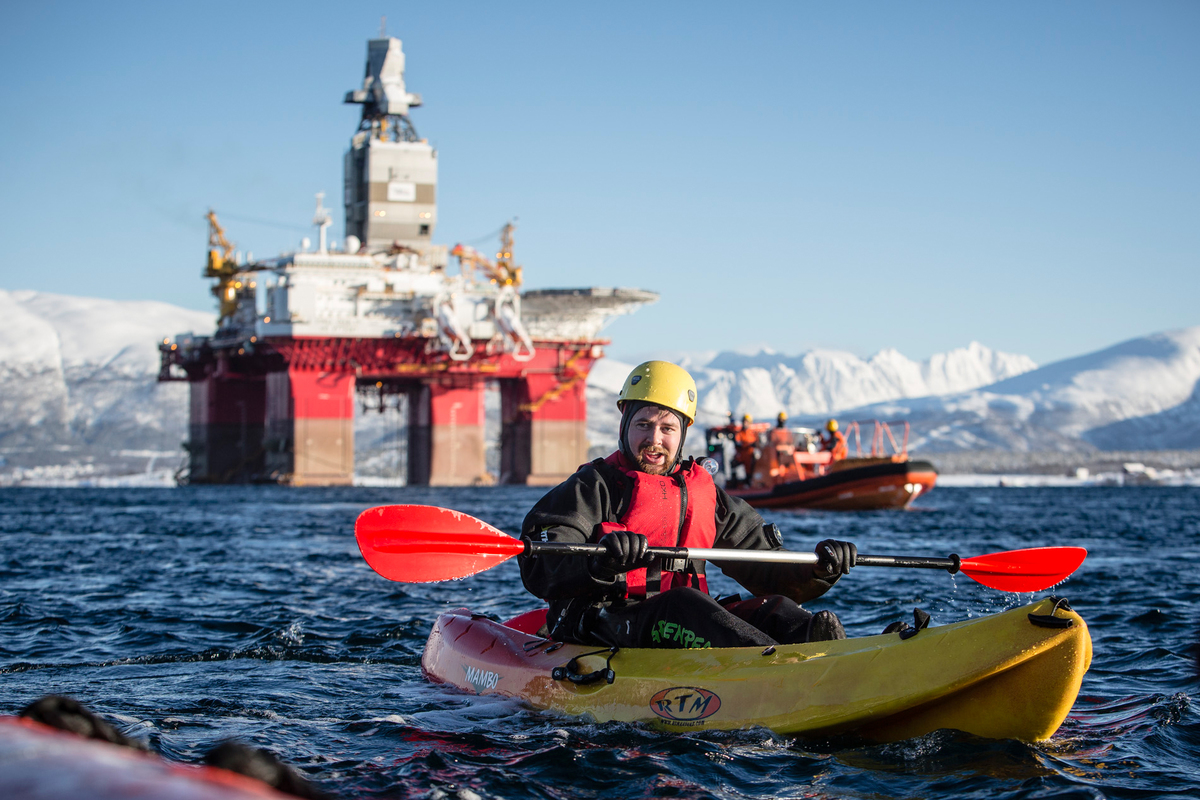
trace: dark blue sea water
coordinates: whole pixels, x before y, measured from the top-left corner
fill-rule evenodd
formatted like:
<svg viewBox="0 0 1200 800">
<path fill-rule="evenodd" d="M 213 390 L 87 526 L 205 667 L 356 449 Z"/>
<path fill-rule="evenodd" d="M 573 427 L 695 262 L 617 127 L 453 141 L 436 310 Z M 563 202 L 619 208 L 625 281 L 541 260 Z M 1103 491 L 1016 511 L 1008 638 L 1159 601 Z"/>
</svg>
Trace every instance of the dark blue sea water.
<svg viewBox="0 0 1200 800">
<path fill-rule="evenodd" d="M 989 742 L 948 731 L 885 746 L 797 740 L 762 729 L 673 735 L 627 725 L 599 725 L 527 710 L 515 702 L 465 695 L 425 683 L 418 664 L 431 621 L 440 611 L 460 606 L 503 617 L 535 607 L 511 562 L 465 581 L 431 585 L 394 585 L 375 575 L 360 559 L 352 534 L 355 515 L 371 505 L 402 502 L 453 506 L 513 533 L 540 491 L 526 488 L 306 490 L 252 487 L 192 487 L 177 489 L 0 489 L 0 712 L 12 713 L 47 692 L 70 694 L 170 758 L 192 762 L 220 739 L 235 737 L 277 752 L 335 797 L 626 798 L 954 797 L 959 798 L 1200 797 L 1200 727 L 1194 647 L 1200 624 L 1200 490 L 1183 488 L 937 489 L 915 511 L 865 514 L 772 513 L 790 548 L 807 549 L 828 535 L 853 540 L 864 552 L 967 556 L 1027 546 L 1083 544 L 1091 554 L 1077 575 L 1058 589 L 1091 624 L 1096 656 L 1072 715 L 1050 743 Z M 941 625 L 1030 601 L 938 572 L 860 568 L 812 607 L 835 609 L 852 635 L 872 634 L 921 606 Z"/>
</svg>

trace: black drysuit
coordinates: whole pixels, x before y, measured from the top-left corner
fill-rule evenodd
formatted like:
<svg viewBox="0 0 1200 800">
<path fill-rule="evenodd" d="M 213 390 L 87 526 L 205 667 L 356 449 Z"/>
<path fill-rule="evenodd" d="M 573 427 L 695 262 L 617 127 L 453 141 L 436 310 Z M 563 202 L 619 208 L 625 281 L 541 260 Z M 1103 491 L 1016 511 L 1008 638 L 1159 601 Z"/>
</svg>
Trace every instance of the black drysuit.
<svg viewBox="0 0 1200 800">
<path fill-rule="evenodd" d="M 722 605 L 699 590 L 682 586 L 639 600 L 626 598 L 623 574 L 610 581 L 592 575 L 586 558 L 576 556 L 519 556 L 522 581 L 531 593 L 550 602 L 547 620 L 550 636 L 564 641 L 633 647 L 725 647 L 807 642 L 812 615 L 798 604 L 822 595 L 839 577 L 816 578 L 813 565 L 773 564 L 758 562 L 715 562 L 724 572 L 756 596 L 752 599 Z M 600 523 L 618 523 L 625 514 L 632 494 L 632 480 L 601 460 L 586 465 L 539 500 L 523 522 L 522 539 L 579 543 L 598 540 Z M 760 515 L 747 504 L 717 487 L 715 548 L 775 550 L 782 547 L 776 528 L 765 525 Z"/>
</svg>

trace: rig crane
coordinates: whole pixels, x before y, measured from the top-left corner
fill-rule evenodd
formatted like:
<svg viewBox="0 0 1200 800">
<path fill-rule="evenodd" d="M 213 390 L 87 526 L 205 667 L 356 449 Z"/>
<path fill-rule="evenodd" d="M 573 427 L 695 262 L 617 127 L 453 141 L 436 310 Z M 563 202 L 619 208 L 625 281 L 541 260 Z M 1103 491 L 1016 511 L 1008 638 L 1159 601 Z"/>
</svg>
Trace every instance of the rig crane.
<svg viewBox="0 0 1200 800">
<path fill-rule="evenodd" d="M 217 284 L 211 289 L 219 303 L 219 316 L 218 327 L 226 319 L 232 317 L 238 308 L 237 292 L 244 287 L 238 275 L 248 270 L 247 266 L 239 265 L 234 254 L 234 245 L 227 239 L 224 229 L 219 222 L 214 211 L 210 209 L 205 216 L 209 224 L 208 233 L 208 254 L 204 277 L 217 279 Z"/>
<path fill-rule="evenodd" d="M 449 253 L 459 259 L 460 271 L 473 277 L 477 270 L 482 272 L 490 282 L 502 287 L 509 286 L 516 288 L 522 284 L 522 267 L 513 263 L 513 250 L 515 225 L 511 221 L 501 229 L 501 246 L 494 263 L 469 245 L 457 244 Z"/>
</svg>

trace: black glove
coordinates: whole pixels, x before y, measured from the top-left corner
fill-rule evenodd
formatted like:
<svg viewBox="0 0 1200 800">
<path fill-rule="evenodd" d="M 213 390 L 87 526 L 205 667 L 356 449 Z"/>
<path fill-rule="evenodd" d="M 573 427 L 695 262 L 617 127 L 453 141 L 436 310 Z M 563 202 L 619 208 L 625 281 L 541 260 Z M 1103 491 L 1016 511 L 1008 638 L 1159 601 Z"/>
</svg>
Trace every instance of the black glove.
<svg viewBox="0 0 1200 800">
<path fill-rule="evenodd" d="M 647 555 L 648 541 L 644 535 L 626 531 L 613 531 L 604 535 L 600 540 L 606 551 L 604 554 L 592 556 L 588 564 L 589 570 L 593 576 L 600 580 L 611 581 L 618 575 L 648 565 L 654 558 Z"/>
<path fill-rule="evenodd" d="M 823 579 L 836 579 L 843 574 L 848 574 L 851 568 L 855 565 L 857 557 L 857 548 L 853 543 L 827 539 L 820 542 L 814 550 L 819 559 L 813 571 L 814 576 Z"/>
</svg>

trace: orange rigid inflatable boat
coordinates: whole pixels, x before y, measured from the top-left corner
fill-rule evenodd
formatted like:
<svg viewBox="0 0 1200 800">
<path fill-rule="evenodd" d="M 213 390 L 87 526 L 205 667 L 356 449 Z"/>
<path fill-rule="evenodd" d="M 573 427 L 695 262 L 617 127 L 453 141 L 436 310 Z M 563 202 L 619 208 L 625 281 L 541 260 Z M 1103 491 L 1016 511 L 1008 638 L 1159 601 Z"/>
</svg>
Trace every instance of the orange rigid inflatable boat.
<svg viewBox="0 0 1200 800">
<path fill-rule="evenodd" d="M 724 479 L 724 490 L 758 508 L 835 510 L 842 511 L 903 508 L 935 486 L 938 472 L 931 462 L 911 459 L 907 455 L 908 423 L 898 444 L 888 423 L 872 420 L 847 424 L 847 438 L 854 443 L 855 455 L 834 460 L 832 452 L 819 449 L 819 435 L 814 429 L 778 427 L 765 422 L 722 426 L 706 430 L 707 453 L 716 463 L 716 480 Z M 864 454 L 861 426 L 871 424 L 870 447 Z M 754 447 L 736 446 L 735 441 L 753 435 Z"/>
<path fill-rule="evenodd" d="M 500 623 L 462 609 L 439 616 L 423 653 L 422 666 L 428 679 L 472 693 L 518 697 L 534 707 L 605 721 L 638 722 L 669 730 L 736 729 L 761 725 L 779 733 L 815 737 L 849 734 L 876 741 L 897 741 L 948 728 L 986 737 L 1038 741 L 1051 737 L 1072 707 L 1093 654 L 1087 624 L 1062 600 L 1053 597 L 991 616 L 909 632 L 768 648 L 614 649 L 560 643 L 538 636 L 545 609 Z"/>
<path fill-rule="evenodd" d="M 833 463 L 825 474 L 775 484 L 767 488 L 726 488 L 730 495 L 740 497 L 756 508 L 801 508 L 842 511 L 871 510 L 906 507 L 917 497 L 933 488 L 937 478 L 936 468 L 928 461 L 897 460 L 893 457 L 880 459 L 866 458 L 850 458 Z"/>
</svg>

